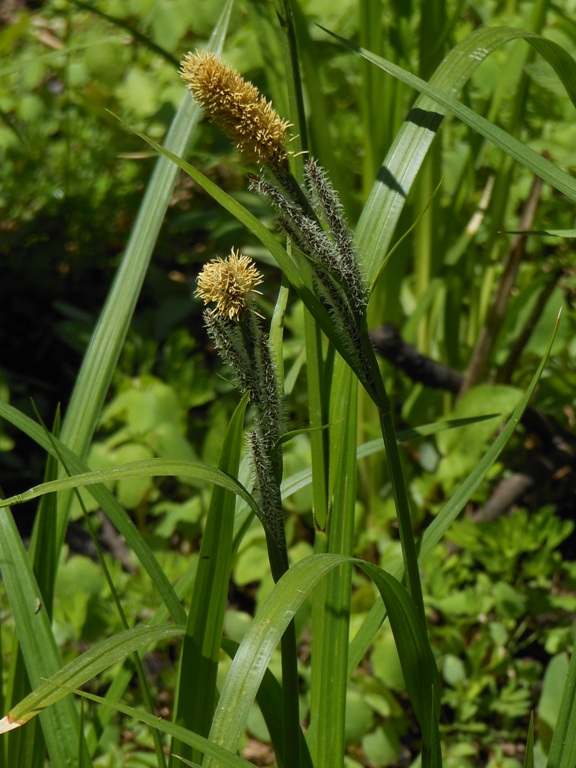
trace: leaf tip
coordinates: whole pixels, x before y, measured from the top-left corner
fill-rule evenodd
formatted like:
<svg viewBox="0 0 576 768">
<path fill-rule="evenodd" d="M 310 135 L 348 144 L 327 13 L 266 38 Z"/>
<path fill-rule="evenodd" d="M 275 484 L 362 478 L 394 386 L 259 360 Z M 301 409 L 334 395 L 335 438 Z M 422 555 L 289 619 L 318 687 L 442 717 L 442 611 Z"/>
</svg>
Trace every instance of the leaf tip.
<svg viewBox="0 0 576 768">
<path fill-rule="evenodd" d="M 8 715 L 0 720 L 0 734 L 6 733 L 19 727 L 24 723 L 21 721 L 14 721 L 9 713 Z"/>
</svg>

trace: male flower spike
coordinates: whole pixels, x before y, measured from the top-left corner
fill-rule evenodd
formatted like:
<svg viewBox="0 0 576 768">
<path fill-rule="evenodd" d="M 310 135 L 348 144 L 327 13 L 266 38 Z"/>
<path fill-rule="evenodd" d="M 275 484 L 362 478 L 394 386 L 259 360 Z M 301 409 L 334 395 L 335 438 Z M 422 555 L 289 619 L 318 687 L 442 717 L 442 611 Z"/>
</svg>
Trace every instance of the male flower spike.
<svg viewBox="0 0 576 768">
<path fill-rule="evenodd" d="M 212 260 L 206 264 L 198 277 L 196 294 L 205 304 L 216 302 L 216 312 L 229 320 L 239 319 L 247 305 L 249 296 L 256 286 L 262 283 L 262 277 L 250 258 L 232 249 L 230 256 L 226 259 L 218 258 Z"/>
<path fill-rule="evenodd" d="M 288 154 L 285 148 L 286 132 L 291 124 L 280 118 L 271 104 L 262 96 L 254 85 L 244 80 L 240 74 L 224 63 L 214 54 L 206 52 L 187 53 L 181 64 L 181 76 L 194 97 L 211 118 L 248 158 L 278 174 L 288 173 Z"/>
</svg>

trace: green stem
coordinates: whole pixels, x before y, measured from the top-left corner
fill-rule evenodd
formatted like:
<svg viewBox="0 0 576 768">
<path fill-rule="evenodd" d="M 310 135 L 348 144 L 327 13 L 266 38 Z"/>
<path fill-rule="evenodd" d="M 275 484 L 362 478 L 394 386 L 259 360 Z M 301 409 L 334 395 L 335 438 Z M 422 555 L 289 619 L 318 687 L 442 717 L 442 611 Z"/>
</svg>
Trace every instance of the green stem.
<svg viewBox="0 0 576 768">
<path fill-rule="evenodd" d="M 300 746 L 301 736 L 299 710 L 298 661 L 297 652 L 297 643 L 295 622 L 291 621 L 287 627 L 281 641 L 281 659 L 283 702 L 283 745 L 282 754 L 277 754 L 278 759 L 282 764 L 283 768 L 299 768 L 301 764 L 301 757 Z M 270 564 L 273 578 L 276 583 L 288 569 L 289 565 L 285 541 L 283 547 L 267 532 L 267 545 Z"/>
<path fill-rule="evenodd" d="M 407 587 L 424 622 L 425 618 L 423 595 L 418 565 L 417 550 L 413 533 L 411 516 L 398 445 L 395 432 L 391 406 L 374 351 L 369 338 L 365 317 L 359 333 L 363 343 L 363 357 L 367 366 L 362 379 L 363 383 L 368 379 L 370 389 L 364 385 L 378 407 L 380 424 L 383 437 L 396 508 L 397 518 L 405 568 Z"/>
</svg>

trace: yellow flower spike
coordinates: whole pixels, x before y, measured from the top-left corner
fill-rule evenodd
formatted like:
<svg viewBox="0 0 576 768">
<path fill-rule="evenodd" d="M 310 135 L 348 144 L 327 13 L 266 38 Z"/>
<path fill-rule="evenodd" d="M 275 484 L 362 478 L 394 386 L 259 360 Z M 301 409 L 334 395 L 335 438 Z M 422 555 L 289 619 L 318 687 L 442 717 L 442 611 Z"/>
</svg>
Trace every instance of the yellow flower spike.
<svg viewBox="0 0 576 768">
<path fill-rule="evenodd" d="M 214 54 L 206 52 L 187 53 L 181 64 L 181 76 L 194 97 L 212 119 L 248 158 L 282 173 L 288 172 L 288 154 L 285 148 L 286 132 L 291 123 L 280 118 L 270 103 L 262 96 L 254 85 L 244 80 L 240 74 L 224 63 Z"/>
<path fill-rule="evenodd" d="M 230 256 L 226 259 L 218 258 L 212 260 L 206 264 L 198 277 L 196 295 L 206 303 L 216 302 L 216 310 L 220 315 L 229 319 L 239 319 L 247 305 L 249 294 L 264 280 L 250 258 L 232 249 Z"/>
</svg>

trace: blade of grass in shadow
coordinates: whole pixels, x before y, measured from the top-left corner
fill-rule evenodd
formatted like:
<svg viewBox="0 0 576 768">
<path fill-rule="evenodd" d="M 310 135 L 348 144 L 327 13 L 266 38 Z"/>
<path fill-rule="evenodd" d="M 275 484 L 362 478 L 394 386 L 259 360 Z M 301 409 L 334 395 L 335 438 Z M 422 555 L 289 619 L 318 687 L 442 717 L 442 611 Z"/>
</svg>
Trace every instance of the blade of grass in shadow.
<svg viewBox="0 0 576 768">
<path fill-rule="evenodd" d="M 232 568 L 234 526 L 236 495 L 218 486 L 214 486 L 205 524 L 181 657 L 174 712 L 174 721 L 180 725 L 203 736 L 208 736 L 216 699 L 216 681 L 224 615 L 227 602 L 230 572 Z M 223 440 L 219 466 L 220 470 L 234 477 L 238 475 L 243 439 L 243 427 L 248 395 L 245 395 L 235 410 Z M 171 753 L 201 763 L 202 755 L 177 740 L 172 746 Z M 171 756 L 170 765 L 175 768 L 177 762 Z"/>
<path fill-rule="evenodd" d="M 397 647 L 407 691 L 422 731 L 423 740 L 422 757 L 422 768 L 438 767 L 442 765 L 439 730 L 440 694 L 440 684 L 436 662 L 428 641 L 425 627 L 408 593 L 403 588 L 397 589 L 398 582 L 387 572 L 375 565 L 364 562 L 361 567 L 372 579 L 378 588 L 386 607 Z"/>
<path fill-rule="evenodd" d="M 534 716 L 532 711 L 530 718 L 527 740 L 526 747 L 524 763 L 524 768 L 534 768 Z"/>
<path fill-rule="evenodd" d="M 299 82 L 300 124 L 297 133 L 304 126 L 307 138 L 304 142 L 304 149 L 309 150 L 327 172 L 332 183 L 339 192 L 344 209 L 350 212 L 353 200 L 353 189 L 343 179 L 344 175 L 342 165 L 335 156 L 332 137 L 330 131 L 326 129 L 330 121 L 325 92 L 321 82 L 322 60 L 320 51 L 310 35 L 308 22 L 304 15 L 300 3 L 293 0 L 276 0 L 283 26 L 288 25 L 286 34 L 290 36 L 292 53 L 296 66 L 301 70 L 303 83 Z M 304 99 L 310 107 L 305 119 Z"/>
<path fill-rule="evenodd" d="M 486 453 L 474 469 L 442 509 L 424 533 L 419 548 L 419 563 L 424 562 L 428 554 L 434 549 L 486 476 L 490 468 L 501 453 L 517 427 L 524 412 L 533 394 L 549 356 L 556 334 L 555 329 L 545 354 L 514 411 Z M 348 674 L 352 675 L 368 648 L 386 615 L 384 606 L 379 601 L 372 608 L 351 643 Z M 402 578 L 402 568 L 392 571 L 397 578 Z"/>
<path fill-rule="evenodd" d="M 179 65 L 179 61 L 164 48 L 157 44 L 146 35 L 140 32 L 121 18 L 110 15 L 106 13 L 93 4 L 82 2 L 82 0 L 67 0 L 72 4 L 77 7 L 88 11 L 98 16 L 118 28 L 121 29 L 141 45 L 159 56 L 177 69 Z"/>
</svg>

